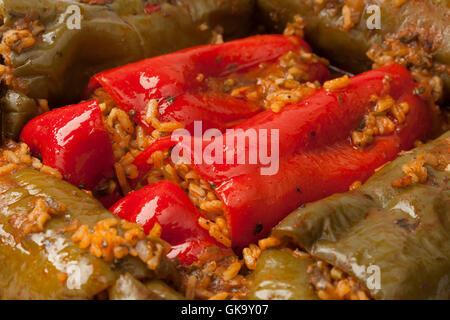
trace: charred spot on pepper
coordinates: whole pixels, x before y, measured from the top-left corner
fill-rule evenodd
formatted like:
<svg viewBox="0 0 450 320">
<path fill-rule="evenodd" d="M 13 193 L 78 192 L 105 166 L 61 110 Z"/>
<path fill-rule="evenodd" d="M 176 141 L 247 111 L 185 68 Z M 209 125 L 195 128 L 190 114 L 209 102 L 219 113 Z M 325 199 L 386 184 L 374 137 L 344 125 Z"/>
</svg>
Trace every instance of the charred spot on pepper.
<svg viewBox="0 0 450 320">
<path fill-rule="evenodd" d="M 235 71 L 238 67 L 238 64 L 234 63 L 231 64 L 226 67 L 227 71 L 231 72 Z"/>
<path fill-rule="evenodd" d="M 263 224 L 261 223 L 257 223 L 255 226 L 254 230 L 254 234 L 256 235 L 260 233 L 263 229 Z"/>
<path fill-rule="evenodd" d="M 302 193 L 300 188 L 298 187 L 296 187 L 296 192 L 301 193 Z"/>
</svg>

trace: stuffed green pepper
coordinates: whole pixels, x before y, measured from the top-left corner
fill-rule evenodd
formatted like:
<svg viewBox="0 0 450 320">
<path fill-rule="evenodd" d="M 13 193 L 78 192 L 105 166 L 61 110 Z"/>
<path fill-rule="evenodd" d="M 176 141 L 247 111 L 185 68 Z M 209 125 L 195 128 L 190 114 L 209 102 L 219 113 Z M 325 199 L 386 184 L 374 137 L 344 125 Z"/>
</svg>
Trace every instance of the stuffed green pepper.
<svg viewBox="0 0 450 320">
<path fill-rule="evenodd" d="M 55 171 L 30 156 L 23 147 L 11 142 L 8 147 L 3 147 L 1 156 L 0 179 L 1 188 L 0 195 L 0 299 L 73 299 L 108 298 L 108 289 L 114 286 L 121 276 L 136 282 L 160 279 L 176 287 L 180 284 L 180 277 L 176 270 L 176 265 L 165 257 L 169 245 L 153 235 L 146 236 L 139 226 L 121 221 L 108 212 L 89 194 L 61 180 Z M 158 281 L 158 286 L 152 285 L 152 290 L 158 292 L 158 296 L 161 300 L 175 289 L 169 290 Z M 128 288 L 128 295 L 137 294 L 136 288 Z"/>
</svg>

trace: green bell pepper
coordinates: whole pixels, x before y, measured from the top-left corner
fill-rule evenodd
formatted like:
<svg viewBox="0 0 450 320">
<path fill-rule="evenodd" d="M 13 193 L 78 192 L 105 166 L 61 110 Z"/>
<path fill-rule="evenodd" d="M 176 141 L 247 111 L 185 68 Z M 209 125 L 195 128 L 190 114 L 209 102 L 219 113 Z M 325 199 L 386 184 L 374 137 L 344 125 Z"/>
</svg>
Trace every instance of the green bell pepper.
<svg viewBox="0 0 450 320">
<path fill-rule="evenodd" d="M 180 279 L 175 266 L 164 258 L 156 270 L 150 270 L 139 260 L 131 256 L 109 262 L 97 258 L 86 249 L 82 249 L 71 240 L 72 233 L 63 231 L 73 220 L 92 227 L 100 220 L 114 217 L 93 198 L 84 192 L 64 181 L 32 169 L 21 169 L 13 174 L 0 176 L 0 297 L 4 299 L 77 299 L 92 298 L 112 286 L 121 274 L 128 273 L 139 279 L 165 279 L 177 285 Z M 41 196 L 50 201 L 57 201 L 66 205 L 66 210 L 60 214 L 52 217 L 46 224 L 43 232 L 22 234 L 11 223 L 13 216 L 25 216 L 33 209 L 36 196 Z M 64 273 L 66 277 L 65 282 L 61 284 L 61 277 Z"/>
<path fill-rule="evenodd" d="M 314 262 L 310 259 L 299 258 L 288 252 L 276 249 L 263 251 L 259 258 L 255 269 L 248 278 L 251 282 L 248 298 L 254 300 L 318 300 L 317 296 L 310 285 L 307 273 L 307 267 Z"/>
<path fill-rule="evenodd" d="M 366 284 L 373 297 L 380 299 L 450 299 L 450 195 L 448 165 L 446 170 L 438 170 L 426 164 L 428 179 L 426 183 L 415 183 L 401 188 L 392 186 L 392 182 L 403 176 L 402 166 L 421 154 L 427 153 L 449 159 L 450 155 L 450 131 L 436 140 L 413 150 L 393 161 L 380 170 L 358 189 L 342 194 L 337 194 L 310 204 L 293 212 L 273 229 L 272 235 L 289 240 L 308 251 L 314 258 L 321 259 L 341 269 Z"/>
<path fill-rule="evenodd" d="M 1 121 L 0 125 L 1 137 L 6 138 L 16 138 L 25 124 L 34 117 L 38 115 L 38 106 L 35 100 L 26 96 L 25 94 L 12 90 L 8 90 L 0 101 L 0 111 Z"/>
</svg>

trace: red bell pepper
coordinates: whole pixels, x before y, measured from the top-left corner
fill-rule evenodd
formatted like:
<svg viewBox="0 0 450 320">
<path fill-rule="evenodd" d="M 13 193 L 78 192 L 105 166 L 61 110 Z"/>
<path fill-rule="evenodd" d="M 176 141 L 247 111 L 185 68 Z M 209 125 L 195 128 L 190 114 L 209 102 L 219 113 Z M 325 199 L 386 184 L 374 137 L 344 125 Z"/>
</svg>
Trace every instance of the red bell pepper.
<svg viewBox="0 0 450 320">
<path fill-rule="evenodd" d="M 86 102 L 53 110 L 31 120 L 24 128 L 21 134 L 21 140 L 29 146 L 32 153 L 41 157 L 44 164 L 59 170 L 65 179 L 74 185 L 91 190 L 105 177 L 112 177 L 114 160 L 111 142 L 103 124 L 102 115 L 96 100 Z"/>
<path fill-rule="evenodd" d="M 138 185 L 145 176 L 153 167 L 153 165 L 148 163 L 147 161 L 155 151 L 168 151 L 169 149 L 177 144 L 177 142 L 172 140 L 170 136 L 166 136 L 157 140 L 136 157 L 133 163 L 137 168 L 140 175 L 135 179 L 129 181 L 130 187 L 134 188 Z"/>
<path fill-rule="evenodd" d="M 237 121 L 247 119 L 261 110 L 261 106 L 253 102 L 209 90 L 204 84 L 196 80 L 197 75 L 202 74 L 206 77 L 224 77 L 233 72 L 242 72 L 257 66 L 261 63 L 274 61 L 285 53 L 303 48 L 307 52 L 311 51 L 309 45 L 301 39 L 294 37 L 275 35 L 257 36 L 215 45 L 209 45 L 192 48 L 166 55 L 152 58 L 97 74 L 92 78 L 87 91 L 88 95 L 93 93 L 95 89 L 102 87 L 109 94 L 119 107 L 126 111 L 135 110 L 134 120 L 143 126 L 151 129 L 149 125 L 143 120 L 148 102 L 153 98 L 159 101 L 160 122 L 175 121 L 181 122 L 190 130 L 194 120 L 202 120 L 204 129 L 213 128 L 223 129 L 232 126 Z M 327 67 L 318 61 L 305 66 L 310 77 L 309 81 L 322 81 L 330 77 Z"/>
<path fill-rule="evenodd" d="M 287 106 L 280 112 L 265 111 L 235 127 L 245 130 L 279 129 L 279 171 L 273 175 L 261 175 L 262 164 L 212 164 L 202 163 L 193 165 L 198 174 L 207 182 L 216 186 L 215 191 L 224 203 L 225 213 L 231 229 L 233 247 L 243 247 L 266 235 L 272 227 L 293 210 L 305 203 L 317 200 L 334 193 L 346 191 L 355 180 L 365 181 L 373 173 L 375 169 L 395 157 L 399 151 L 413 147 L 414 140 L 425 138 L 430 129 L 430 115 L 426 103 L 412 93 L 416 85 L 408 71 L 400 65 L 391 65 L 352 77 L 347 87 L 333 91 L 321 89 L 302 102 Z M 372 95 L 383 96 L 388 93 L 397 102 L 408 102 L 409 108 L 405 122 L 397 125 L 397 129 L 389 135 L 375 137 L 371 145 L 360 150 L 351 144 L 350 131 L 357 129 L 360 122 L 372 107 L 371 100 Z M 244 132 L 224 133 L 223 141 L 228 141 L 245 136 Z M 227 147 L 225 143 L 221 148 L 225 160 Z M 232 146 L 232 154 L 236 157 L 239 150 Z M 390 86 L 386 86 L 386 77 L 391 77 Z M 192 161 L 196 152 L 191 150 Z M 210 142 L 204 142 L 203 150 Z M 270 138 L 267 149 L 271 150 Z"/>
<path fill-rule="evenodd" d="M 146 233 L 149 233 L 155 223 L 159 223 L 162 228 L 161 238 L 171 244 L 172 247 L 168 255 L 169 258 L 178 258 L 181 264 L 189 265 L 196 261 L 201 254 L 210 247 L 216 246 L 222 248 L 226 254 L 226 249 L 210 236 L 207 231 L 203 229 L 199 226 L 198 221 L 200 214 L 189 198 L 179 186 L 171 182 L 165 181 L 149 185 L 141 189 L 130 193 L 111 207 L 110 211 L 117 216 L 128 221 L 142 225 Z"/>
</svg>

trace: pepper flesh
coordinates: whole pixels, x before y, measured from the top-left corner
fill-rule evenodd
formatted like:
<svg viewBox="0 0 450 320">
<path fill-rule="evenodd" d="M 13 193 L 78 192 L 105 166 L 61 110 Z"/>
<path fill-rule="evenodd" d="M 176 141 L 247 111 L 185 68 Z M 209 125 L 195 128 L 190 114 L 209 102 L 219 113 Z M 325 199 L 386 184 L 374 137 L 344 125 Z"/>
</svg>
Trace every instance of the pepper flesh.
<svg viewBox="0 0 450 320">
<path fill-rule="evenodd" d="M 424 183 L 414 183 L 403 188 L 393 187 L 391 183 L 404 175 L 402 167 L 422 154 L 446 157 L 448 163 L 450 156 L 450 131 L 439 138 L 407 153 L 388 164 L 371 177 L 363 186 L 353 191 L 341 194 L 336 194 L 296 210 L 283 220 L 272 232 L 273 236 L 287 239 L 306 250 L 315 258 L 321 259 L 335 266 L 357 278 L 368 287 L 373 297 L 380 299 L 450 299 L 450 292 L 448 278 L 450 267 L 450 213 L 449 172 L 444 168 L 439 170 L 427 164 L 428 180 Z M 377 266 L 379 274 L 375 274 Z M 376 283 L 377 275 L 380 282 Z"/>
<path fill-rule="evenodd" d="M 137 114 L 133 117 L 138 124 L 151 129 L 151 125 L 145 121 L 146 112 L 148 103 L 154 99 L 158 101 L 158 108 L 161 122 L 178 121 L 191 131 L 195 120 L 203 120 L 203 129 L 216 128 L 220 130 L 233 126 L 237 121 L 247 119 L 257 113 L 261 107 L 257 103 L 206 89 L 196 78 L 200 74 L 206 77 L 225 77 L 233 72 L 243 72 L 264 62 L 272 62 L 287 52 L 302 49 L 307 52 L 311 51 L 309 45 L 300 38 L 277 35 L 256 36 L 240 40 L 232 41 L 217 45 L 207 45 L 149 59 L 122 67 L 100 73 L 94 76 L 90 82 L 87 94 L 92 94 L 96 88 L 102 87 L 109 94 L 119 107 L 126 111 L 132 110 Z M 322 62 L 315 62 L 306 65 L 306 73 L 310 75 L 310 81 L 322 81 L 328 78 L 329 74 L 327 67 Z"/>
<path fill-rule="evenodd" d="M 132 192 L 112 206 L 109 211 L 119 217 L 128 221 L 141 224 L 148 234 L 157 222 L 162 228 L 161 238 L 169 243 L 173 246 L 168 254 L 169 259 L 178 258 L 181 264 L 189 265 L 198 260 L 198 257 L 206 251 L 211 246 L 222 246 L 210 236 L 207 231 L 199 226 L 198 221 L 200 213 L 195 207 L 189 198 L 179 186 L 171 182 L 165 181 L 149 185 L 137 191 Z"/>
<path fill-rule="evenodd" d="M 41 156 L 44 164 L 59 170 L 65 179 L 75 185 L 90 190 L 96 187 L 101 180 L 113 174 L 114 157 L 110 140 L 108 134 L 103 125 L 102 115 L 96 100 L 56 109 L 35 118 L 26 125 L 21 134 L 21 140 L 26 143 L 34 154 Z"/>
<path fill-rule="evenodd" d="M 321 89 L 303 102 L 287 106 L 279 114 L 268 111 L 263 112 L 233 128 L 244 130 L 224 134 L 223 141 L 234 141 L 231 146 L 246 135 L 245 130 L 279 129 L 279 169 L 274 175 L 261 175 L 261 164 L 223 164 L 195 163 L 196 149 L 191 152 L 193 166 L 199 175 L 207 182 L 216 185 L 215 191 L 225 205 L 225 213 L 231 229 L 233 247 L 242 247 L 266 235 L 270 229 L 291 211 L 303 203 L 317 200 L 333 193 L 345 191 L 356 180 L 364 181 L 380 166 L 395 157 L 400 150 L 412 148 L 415 140 L 426 137 L 430 129 L 430 116 L 426 103 L 412 93 L 416 85 L 407 70 L 400 65 L 390 65 L 351 78 L 347 87 L 331 91 Z M 372 95 L 382 96 L 386 94 L 391 95 L 396 102 L 408 102 L 410 109 L 405 122 L 389 135 L 375 137 L 372 145 L 361 150 L 354 147 L 349 138 L 350 131 L 358 127 L 359 122 L 370 109 Z M 231 152 L 236 160 L 241 150 L 234 145 Z M 223 152 L 222 159 L 227 159 L 227 147 L 225 143 L 219 152 Z M 386 86 L 385 77 L 391 77 L 390 86 Z M 269 141 L 267 149 L 271 151 L 271 145 Z M 247 143 L 246 152 L 250 151 Z"/>
</svg>

